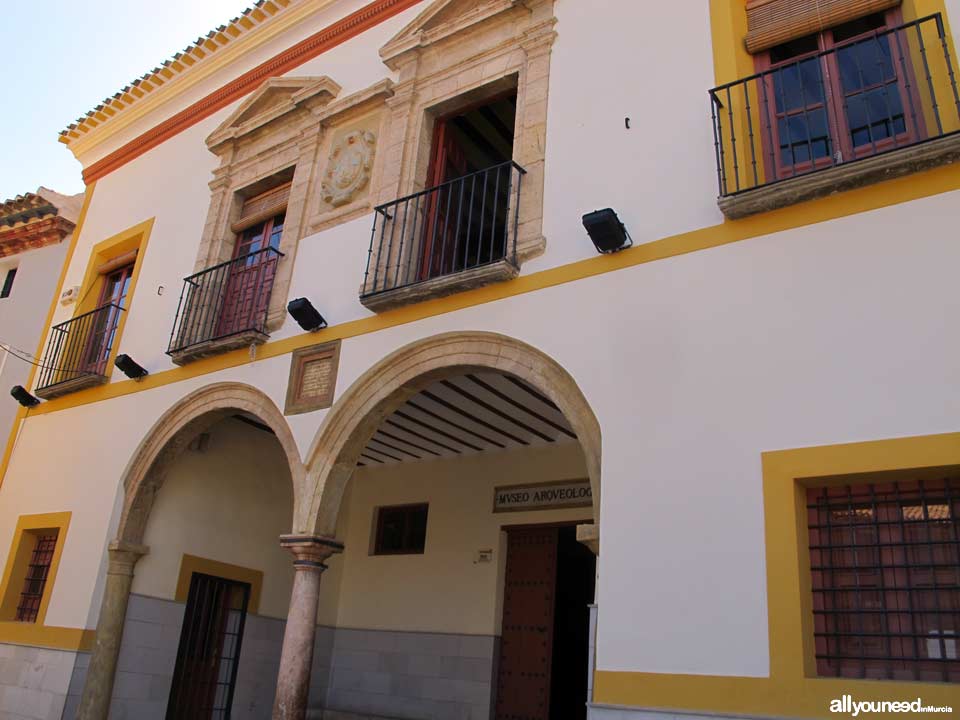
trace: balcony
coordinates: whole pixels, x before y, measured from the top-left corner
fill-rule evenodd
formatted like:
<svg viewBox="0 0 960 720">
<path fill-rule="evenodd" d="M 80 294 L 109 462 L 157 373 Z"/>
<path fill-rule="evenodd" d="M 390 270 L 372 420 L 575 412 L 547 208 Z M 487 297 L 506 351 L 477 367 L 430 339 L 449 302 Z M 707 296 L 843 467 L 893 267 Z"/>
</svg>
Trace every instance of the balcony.
<svg viewBox="0 0 960 720">
<path fill-rule="evenodd" d="M 212 267 L 185 278 L 167 352 L 175 364 L 182 365 L 193 360 L 264 342 L 268 339 L 267 320 L 271 294 L 277 265 L 283 254 L 271 246 Z"/>
<path fill-rule="evenodd" d="M 960 96 L 942 17 L 935 14 L 892 28 L 874 30 L 817 53 L 800 54 L 765 71 L 709 90 L 710 96 L 720 208 L 728 218 L 739 218 L 955 161 L 960 155 Z"/>
<path fill-rule="evenodd" d="M 466 175 L 375 208 L 374 221 L 360 301 L 370 310 L 380 311 L 513 278 L 519 273 L 516 249 L 520 191 L 525 169 L 511 161 Z"/>
<path fill-rule="evenodd" d="M 116 304 L 107 304 L 53 327 L 40 365 L 36 395 L 47 400 L 66 394 L 104 383 L 107 379 L 106 372 L 123 307 Z"/>
</svg>

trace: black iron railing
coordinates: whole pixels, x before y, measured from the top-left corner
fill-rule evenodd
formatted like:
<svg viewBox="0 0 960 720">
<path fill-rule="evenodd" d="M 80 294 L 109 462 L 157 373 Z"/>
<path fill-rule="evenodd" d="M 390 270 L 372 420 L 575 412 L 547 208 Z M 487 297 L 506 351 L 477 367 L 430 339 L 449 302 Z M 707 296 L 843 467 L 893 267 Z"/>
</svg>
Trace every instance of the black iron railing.
<svg viewBox="0 0 960 720">
<path fill-rule="evenodd" d="M 361 296 L 365 297 L 474 269 L 505 260 L 516 264 L 516 241 L 522 176 L 527 172 L 513 161 L 472 173 L 375 208 L 373 228 Z"/>
<path fill-rule="evenodd" d="M 265 334 L 270 298 L 278 261 L 284 255 L 272 246 L 209 268 L 185 278 L 178 306 L 177 315 L 169 343 L 168 354 L 174 354 L 196 345 L 250 332 Z"/>
<path fill-rule="evenodd" d="M 804 174 L 930 141 L 960 131 L 960 96 L 943 20 L 939 13 L 887 29 L 879 30 L 836 45 L 826 51 L 801 55 L 771 69 L 709 90 L 710 95 L 719 195 L 728 196 Z"/>
<path fill-rule="evenodd" d="M 39 369 L 38 392 L 47 390 L 89 377 L 104 377 L 123 308 L 116 304 L 108 304 L 53 326 Z"/>
</svg>

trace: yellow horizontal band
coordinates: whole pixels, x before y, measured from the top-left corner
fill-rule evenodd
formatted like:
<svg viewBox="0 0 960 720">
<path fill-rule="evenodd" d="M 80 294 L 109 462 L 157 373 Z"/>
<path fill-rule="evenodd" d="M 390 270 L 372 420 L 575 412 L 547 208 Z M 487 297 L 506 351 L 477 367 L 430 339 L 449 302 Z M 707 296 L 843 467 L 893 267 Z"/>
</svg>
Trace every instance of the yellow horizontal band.
<svg viewBox="0 0 960 720">
<path fill-rule="evenodd" d="M 83 651 L 87 652 L 92 651 L 96 630 L 39 625 L 31 623 L 15 622 L 0 622 L 0 643 L 13 644 L 71 651 Z"/>
</svg>

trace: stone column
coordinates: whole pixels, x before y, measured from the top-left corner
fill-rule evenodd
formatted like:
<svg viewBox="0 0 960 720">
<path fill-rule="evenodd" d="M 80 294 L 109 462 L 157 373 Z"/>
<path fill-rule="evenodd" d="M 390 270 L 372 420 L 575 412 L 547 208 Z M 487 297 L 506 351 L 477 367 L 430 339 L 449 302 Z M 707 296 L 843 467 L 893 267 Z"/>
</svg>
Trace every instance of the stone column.
<svg viewBox="0 0 960 720">
<path fill-rule="evenodd" d="M 343 545 L 333 539 L 324 537 L 287 535 L 281 537 L 281 545 L 293 552 L 295 573 L 290 604 L 283 642 L 272 720 L 304 720 L 306 715 L 316 629 L 320 582 L 323 571 L 328 567 L 323 562 L 332 555 L 343 550 Z"/>
<path fill-rule="evenodd" d="M 76 718 L 80 720 L 107 720 L 132 580 L 136 563 L 148 550 L 146 546 L 132 544 L 122 540 L 114 540 L 108 547 L 109 559 L 104 592 L 96 631 L 95 642 Z"/>
</svg>

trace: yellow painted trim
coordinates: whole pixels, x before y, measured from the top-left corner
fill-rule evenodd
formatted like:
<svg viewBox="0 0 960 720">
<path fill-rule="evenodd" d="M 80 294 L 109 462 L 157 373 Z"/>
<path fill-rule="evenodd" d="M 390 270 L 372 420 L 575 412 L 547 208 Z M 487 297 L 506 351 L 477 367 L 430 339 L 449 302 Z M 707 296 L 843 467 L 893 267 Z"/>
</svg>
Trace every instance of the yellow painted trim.
<svg viewBox="0 0 960 720">
<path fill-rule="evenodd" d="M 945 434 L 767 452 L 762 454 L 769 634 L 770 676 L 766 678 L 706 676 L 600 671 L 595 674 L 595 702 L 606 704 L 722 713 L 767 714 L 789 717 L 837 717 L 829 712 L 830 701 L 849 693 L 857 701 L 922 699 L 925 704 L 959 706 L 960 689 L 955 684 L 882 681 L 816 677 L 812 643 L 812 608 L 806 542 L 805 488 L 862 481 L 858 476 L 875 476 L 879 473 L 915 472 L 933 468 L 954 471 L 960 468 L 960 432 Z"/>
<path fill-rule="evenodd" d="M 58 512 L 20 516 L 14 531 L 0 586 L 0 620 L 18 625 L 38 627 L 44 625 L 47 609 L 51 598 L 71 518 L 71 512 Z M 41 530 L 46 531 L 57 530 L 57 539 L 37 617 L 35 623 L 13 623 L 18 601 L 32 550 L 25 542 L 28 537 Z"/>
<path fill-rule="evenodd" d="M 95 637 L 95 630 L 49 626 L 38 626 L 34 624 L 10 622 L 0 622 L 0 643 L 4 643 L 73 651 L 92 651 Z"/>
<path fill-rule="evenodd" d="M 151 218 L 96 244 L 91 250 L 81 286 L 80 298 L 73 317 L 95 310 L 105 277 L 98 273 L 97 268 L 107 262 L 136 249 L 138 251 L 126 298 L 126 309 L 121 314 L 110 355 L 105 370 L 106 377 L 111 378 L 113 371 L 113 363 L 121 344 L 124 330 L 133 302 L 138 279 L 141 271 L 155 219 Z"/>
<path fill-rule="evenodd" d="M 175 594 L 175 600 L 182 602 L 187 602 L 192 575 L 196 572 L 226 579 L 237 582 L 248 583 L 251 587 L 248 605 L 248 612 L 252 614 L 258 614 L 263 582 L 263 572 L 258 570 L 191 555 L 183 554 Z"/>
<path fill-rule="evenodd" d="M 739 220 L 662 238 L 612 255 L 598 256 L 519 277 L 513 280 L 428 301 L 329 327 L 314 333 L 304 333 L 264 344 L 256 349 L 256 359 L 261 360 L 289 354 L 295 350 L 319 343 L 361 336 L 455 311 L 685 254 L 798 228 L 960 189 L 960 165 L 950 165 Z M 109 383 L 51 400 L 32 410 L 31 415 L 46 414 L 140 392 L 250 363 L 250 351 L 245 348 L 192 362 L 188 365 L 150 374 L 140 382 L 129 380 Z"/>
<path fill-rule="evenodd" d="M 92 199 L 96 183 L 92 183 L 86 186 L 84 198 L 80 213 L 66 254 L 54 295 L 51 299 L 47 314 L 34 357 L 41 357 L 63 287 L 65 279 L 81 234 Z M 15 447 L 21 424 L 29 414 L 28 410 L 21 407 L 18 412 L 13 423 L 3 455 L 0 459 L 0 489 L 2 487 L 6 472 Z M 27 387 L 32 387 L 37 369 L 34 365 L 30 370 L 27 381 Z"/>
</svg>

